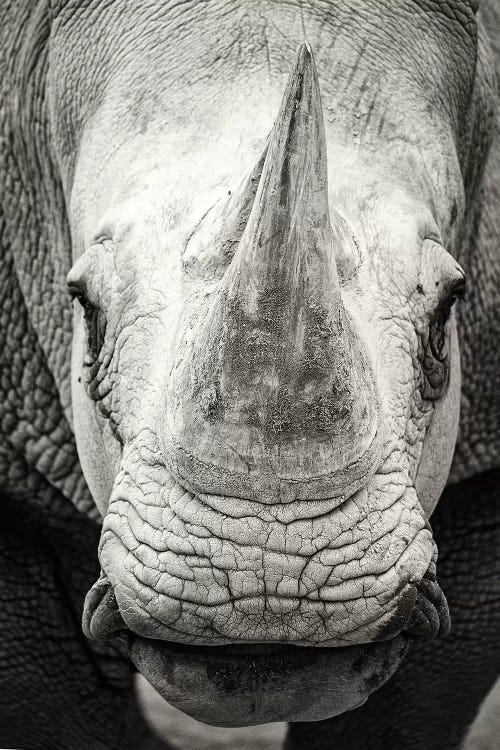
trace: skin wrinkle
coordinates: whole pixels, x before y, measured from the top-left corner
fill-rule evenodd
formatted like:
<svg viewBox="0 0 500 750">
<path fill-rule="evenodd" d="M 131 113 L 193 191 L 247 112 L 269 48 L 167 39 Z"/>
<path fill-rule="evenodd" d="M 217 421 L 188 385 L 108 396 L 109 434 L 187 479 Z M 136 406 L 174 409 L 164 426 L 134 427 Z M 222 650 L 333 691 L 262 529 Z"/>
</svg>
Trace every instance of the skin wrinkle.
<svg viewBox="0 0 500 750">
<path fill-rule="evenodd" d="M 287 642 L 300 644 L 301 640 L 294 640 L 294 633 L 299 635 L 299 631 L 295 631 L 291 625 L 287 622 L 286 627 L 286 633 L 283 631 L 279 640 L 283 640 Z M 168 636 L 169 640 L 177 640 L 175 634 L 179 633 L 181 642 L 190 642 L 189 636 L 186 636 L 186 634 L 169 624 L 168 629 Z M 208 631 L 209 638 L 214 633 L 223 637 L 224 633 L 216 628 L 211 617 L 209 626 L 202 624 L 203 632 L 204 637 Z M 160 620 L 152 615 L 145 606 L 143 611 L 148 613 L 149 618 L 160 622 L 160 634 L 164 633 L 164 623 Z M 345 616 L 348 621 L 352 621 L 354 613 L 348 609 L 346 602 L 343 604 L 346 610 Z M 182 601 L 191 604 L 195 604 L 194 616 L 198 616 L 198 605 L 183 598 Z M 345 636 L 342 640 L 343 645 L 357 641 L 352 641 Z M 122 607 L 123 612 L 130 615 L 133 610 L 128 610 L 126 605 Z M 317 631 L 313 631 L 312 635 L 316 641 L 317 635 Z M 340 622 L 343 618 L 338 614 L 336 617 Z M 231 642 L 238 643 L 239 640 L 231 638 Z M 268 606 L 271 606 L 273 600 L 268 600 Z M 243 601 L 241 598 L 234 603 L 236 604 Z M 318 613 L 319 617 L 324 621 L 322 614 Z M 264 616 L 258 623 L 264 622 Z M 320 643 L 317 645 L 330 645 Z M 282 604 L 282 598 L 278 601 Z M 154 596 L 156 602 L 158 597 Z M 375 619 L 371 624 L 376 623 Z M 200 642 L 198 639 L 193 642 Z M 243 639 L 248 642 L 248 638 Z"/>
<path fill-rule="evenodd" d="M 232 576 L 242 572 L 241 564 L 234 556 L 235 550 L 233 541 L 228 549 L 232 549 L 229 558 L 232 562 L 228 563 L 227 552 L 221 553 L 227 543 L 223 540 L 229 530 L 227 527 L 228 519 L 215 512 L 215 517 L 219 516 L 221 525 L 215 527 L 211 524 L 207 527 L 198 510 L 190 509 L 189 502 L 186 502 L 186 496 L 190 497 L 190 493 L 183 492 L 179 498 L 183 502 L 179 505 L 173 505 L 171 510 L 179 509 L 185 519 L 177 518 L 184 525 L 188 519 L 193 519 L 185 527 L 190 539 L 190 554 L 199 555 L 201 551 L 206 564 L 201 567 L 194 567 L 192 559 L 185 569 L 190 571 L 190 575 L 179 578 L 175 565 L 175 554 L 170 547 L 166 535 L 173 521 L 177 524 L 176 515 L 169 523 L 165 519 L 164 500 L 156 498 L 163 508 L 161 523 L 156 545 L 153 536 L 144 528 L 145 518 L 140 513 L 141 504 L 137 505 L 139 525 L 135 529 L 134 515 L 127 499 L 123 496 L 120 481 L 116 489 L 118 500 L 112 501 L 106 517 L 101 546 L 101 552 L 111 543 L 110 532 L 115 542 L 121 545 L 129 535 L 130 543 L 126 545 L 127 553 L 124 564 L 136 580 L 143 601 L 148 598 L 146 591 L 158 593 L 158 601 L 155 600 L 155 609 L 159 614 L 159 620 L 168 628 L 170 619 L 165 623 L 165 614 L 176 600 L 181 608 L 180 614 L 176 615 L 176 632 L 179 631 L 179 625 L 185 617 L 187 623 L 191 622 L 189 613 L 192 605 L 198 618 L 207 606 L 212 612 L 208 619 L 212 621 L 225 621 L 227 604 L 240 605 L 246 601 L 248 605 L 252 604 L 253 619 L 261 606 L 261 622 L 267 623 L 269 616 L 265 614 L 270 606 L 272 612 L 274 604 L 282 603 L 290 597 L 294 605 L 297 596 L 292 592 L 288 593 L 281 586 L 287 578 L 292 585 L 295 592 L 299 590 L 301 580 L 306 576 L 306 571 L 316 555 L 313 550 L 313 558 L 307 552 L 294 577 L 289 578 L 293 568 L 293 564 L 289 548 L 286 555 L 281 555 L 282 562 L 275 568 L 276 562 L 281 558 L 275 556 L 266 561 L 266 556 L 272 553 L 271 548 L 266 552 L 270 543 L 269 530 L 266 535 L 266 541 L 256 538 L 253 548 L 257 556 L 251 568 L 260 576 L 266 570 L 265 577 L 260 580 L 265 584 L 265 599 L 261 600 L 262 593 L 257 596 L 247 589 L 234 588 L 235 583 L 231 583 Z M 325 583 L 316 586 L 317 596 L 316 604 L 328 608 L 327 601 L 333 606 L 347 606 L 346 602 L 352 600 L 353 596 L 359 600 L 365 599 L 362 609 L 365 613 L 369 611 L 369 600 L 376 599 L 380 603 L 385 602 L 383 612 L 387 613 L 387 596 L 395 597 L 386 591 L 383 595 L 385 578 L 383 571 L 388 569 L 389 581 L 392 577 L 392 565 L 387 569 L 387 561 L 384 565 L 384 557 L 389 550 L 392 531 L 402 529 L 401 522 L 403 509 L 400 509 L 392 527 L 373 538 L 375 526 L 367 526 L 371 536 L 365 540 L 370 549 L 378 547 L 379 562 L 375 568 L 368 566 L 366 556 L 367 550 L 361 551 L 358 544 L 353 546 L 352 555 L 347 548 L 337 548 L 336 554 L 341 556 L 338 563 L 324 557 L 326 550 L 322 550 L 317 560 L 324 570 L 322 577 Z M 242 580 L 246 586 L 251 585 L 248 578 L 248 566 L 252 558 L 248 559 L 248 535 L 252 527 L 252 520 L 262 523 L 259 518 L 233 518 L 239 526 L 243 521 L 246 531 L 242 531 L 245 542 L 239 534 L 236 543 L 238 549 L 243 544 L 246 550 L 244 557 L 246 561 L 247 572 Z M 408 529 L 406 539 L 395 563 L 396 567 L 404 565 L 404 557 L 411 554 L 411 547 L 407 547 L 410 535 L 411 521 L 407 519 Z M 355 614 L 356 626 L 355 631 L 366 629 L 370 623 L 359 614 Z M 130 470 L 122 475 L 124 480 L 132 481 L 136 494 L 139 489 L 137 481 L 133 479 L 134 472 Z M 161 555 L 162 543 L 167 554 L 174 559 L 174 568 L 165 564 L 166 560 Z M 347 623 L 352 615 L 347 615 L 347 622 L 344 616 L 337 615 L 329 621 L 334 620 L 336 627 L 340 627 L 343 622 Z M 224 575 L 214 588 L 214 564 L 218 572 L 222 566 Z M 125 608 L 126 616 L 130 616 L 135 623 L 133 605 L 129 602 Z M 287 547 L 286 536 L 284 541 L 281 533 L 276 533 L 275 537 L 278 541 L 278 553 L 280 540 L 282 549 Z M 314 627 L 315 637 L 319 637 L 321 625 L 308 623 L 308 632 Z M 163 634 L 155 626 L 155 637 L 174 637 L 168 630 Z M 332 515 L 338 525 L 339 516 L 343 515 L 342 511 L 334 508 Z M 315 600 L 310 598 L 314 591 L 311 585 L 305 594 L 311 603 Z M 372 623 L 378 623 L 380 618 L 386 616 L 382 613 L 372 616 Z M 151 558 L 147 553 L 145 558 L 140 550 L 146 549 L 148 554 L 151 550 L 151 543 L 155 550 Z M 304 529 L 303 539 L 315 538 L 310 531 Z M 341 642 L 350 638 L 348 634 L 340 634 L 335 637 Z M 199 574 L 203 571 L 209 575 L 206 585 Z M 200 525 L 204 530 L 200 537 L 193 537 Z M 161 559 L 161 568 L 152 570 L 148 567 L 152 564 L 157 565 Z M 300 633 L 301 624 L 294 626 L 290 625 L 296 634 Z M 304 604 L 304 588 L 298 606 L 303 609 Z M 281 591 L 280 596 L 277 600 L 272 594 L 272 590 Z M 238 637 L 238 624 L 231 632 L 232 636 Z M 123 523 L 131 527 L 128 533 L 124 535 Z M 181 572 L 185 559 L 182 555 L 179 563 Z M 219 553 L 214 546 L 215 542 L 222 545 Z M 144 491 L 145 485 L 141 481 L 140 488 L 140 496 Z M 377 515 L 380 520 L 383 512 L 377 507 Z M 216 631 L 225 632 L 224 627 L 219 625 Z M 345 564 L 351 559 L 352 570 Z M 322 642 L 331 643 L 327 635 Z M 130 498 L 130 485 L 125 496 Z M 179 528 L 175 532 L 175 537 L 179 539 Z M 117 593 L 120 602 L 120 583 Z M 154 474 L 158 473 L 158 467 L 154 467 Z M 296 520 L 295 525 L 300 526 L 301 521 Z M 306 528 L 315 522 L 308 521 Z M 131 554 L 133 562 L 127 563 Z M 302 612 L 300 622 L 303 622 L 304 612 Z M 354 524 L 354 528 L 360 529 L 359 524 Z M 149 611 L 146 603 L 143 611 Z M 148 505 L 145 512 L 148 514 L 150 506 Z M 104 562 L 105 556 L 101 555 L 101 561 Z M 300 545 L 296 551 L 301 554 Z M 273 588 L 269 586 L 274 579 Z M 278 635 L 279 640 L 281 631 L 281 625 Z M 418 544 L 416 538 L 412 544 Z M 229 596 L 224 592 L 232 592 Z M 152 594 L 150 602 L 155 598 Z M 169 602 L 167 610 L 164 606 Z M 269 638 L 269 630 L 265 631 Z M 196 498 L 191 496 L 191 502 Z M 208 580 L 213 582 L 208 586 Z M 118 521 L 117 527 L 114 519 Z M 149 578 L 151 572 L 153 579 Z M 160 482 L 163 486 L 166 482 Z M 348 512 L 346 518 L 350 518 Z M 196 518 L 196 524 L 192 523 Z M 142 563 L 146 563 L 145 569 Z M 176 611 L 174 606 L 172 613 Z M 258 623 L 252 627 L 258 627 Z M 259 631 L 250 630 L 254 633 Z M 288 574 L 284 575 L 286 569 Z M 351 525 L 351 521 L 346 522 Z"/>
<path fill-rule="evenodd" d="M 384 477 L 384 494 L 381 498 L 377 498 L 377 504 L 375 512 L 375 515 L 379 517 L 382 511 L 390 508 L 394 501 L 389 490 L 390 484 L 386 478 L 389 475 L 385 472 Z M 303 527 L 306 521 L 310 522 L 311 530 L 315 527 L 319 527 L 321 531 L 323 524 L 322 516 L 316 517 L 313 521 L 310 516 L 306 518 L 304 516 L 301 520 L 295 519 L 295 525 Z M 266 519 L 265 506 L 260 513 L 256 513 L 254 517 L 259 519 L 262 522 L 276 521 L 279 520 L 270 514 Z M 327 514 L 322 514 L 325 516 L 332 516 L 335 509 L 337 513 L 337 517 L 342 517 L 345 513 L 345 509 L 348 502 L 347 500 L 339 509 L 332 508 Z M 131 480 L 133 486 L 137 486 L 134 477 L 135 475 L 133 471 L 130 472 L 124 471 L 123 476 Z M 358 520 L 356 527 L 361 528 L 364 521 L 370 511 L 367 508 L 365 515 L 362 515 Z M 161 524 L 163 528 L 167 528 L 167 523 L 165 519 L 162 519 Z M 188 497 L 193 497 L 190 493 L 184 491 L 183 498 Z M 284 525 L 287 526 L 292 526 L 292 532 L 294 522 L 284 522 Z M 143 497 L 144 491 L 144 483 L 141 482 L 141 494 Z M 117 481 L 117 486 L 120 487 L 123 481 L 119 478 Z M 237 512 L 232 518 L 241 518 Z M 158 485 L 162 486 L 162 481 L 157 478 Z M 304 509 L 307 509 L 307 503 L 303 503 Z M 280 518 L 279 519 L 280 526 L 283 522 Z M 162 513 L 164 514 L 166 509 L 162 509 Z M 331 544 L 332 544 L 334 540 L 329 539 Z M 283 532 L 278 532 L 279 537 Z M 311 537 L 311 532 L 306 536 Z M 197 517 L 196 511 L 193 515 Z M 348 513 L 346 518 L 350 519 Z M 179 507 L 182 513 L 182 506 Z M 223 516 L 218 514 L 219 517 L 223 518 Z M 237 499 L 238 503 L 242 502 L 238 499 Z M 288 511 L 287 506 L 284 511 Z M 348 519 L 347 523 L 352 523 Z M 380 503 L 383 499 L 384 504 Z M 199 499 L 202 499 L 206 496 L 203 496 Z M 145 507 L 149 509 L 149 505 Z M 299 514 L 297 508 L 297 516 Z M 140 520 L 144 520 L 142 516 Z M 366 488 L 363 492 L 366 493 Z M 348 530 L 346 529 L 346 534 Z"/>
</svg>

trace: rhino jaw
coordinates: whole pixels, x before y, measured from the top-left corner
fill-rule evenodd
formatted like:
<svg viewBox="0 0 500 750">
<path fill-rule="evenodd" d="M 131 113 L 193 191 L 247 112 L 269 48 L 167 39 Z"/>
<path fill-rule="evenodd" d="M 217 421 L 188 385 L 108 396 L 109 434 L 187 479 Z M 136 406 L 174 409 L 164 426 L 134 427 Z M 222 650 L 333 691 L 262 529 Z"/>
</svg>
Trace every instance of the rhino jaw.
<svg viewBox="0 0 500 750">
<path fill-rule="evenodd" d="M 222 727 L 245 726 L 281 721 L 320 721 L 356 708 L 363 704 L 372 692 L 386 682 L 396 670 L 408 649 L 409 641 L 401 636 L 386 642 L 338 649 L 321 649 L 265 645 L 220 647 L 209 649 L 140 638 L 132 636 L 129 641 L 130 656 L 139 670 L 166 701 L 199 721 Z"/>
</svg>

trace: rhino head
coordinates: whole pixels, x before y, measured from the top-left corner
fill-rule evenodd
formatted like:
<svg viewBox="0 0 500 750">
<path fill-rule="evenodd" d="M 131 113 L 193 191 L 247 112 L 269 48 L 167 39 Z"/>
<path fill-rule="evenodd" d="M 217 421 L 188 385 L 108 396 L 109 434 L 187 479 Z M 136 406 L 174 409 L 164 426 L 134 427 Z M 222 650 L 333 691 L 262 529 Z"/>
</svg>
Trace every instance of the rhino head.
<svg viewBox="0 0 500 750">
<path fill-rule="evenodd" d="M 159 158 L 154 136 L 138 158 L 133 148 L 117 161 L 101 195 L 83 221 L 79 213 L 85 187 L 85 142 L 76 175 L 71 209 L 86 241 L 67 278 L 75 301 L 72 386 L 75 430 L 83 470 L 103 519 L 99 556 L 103 574 L 86 598 L 83 629 L 92 638 L 127 637 L 133 661 L 165 698 L 198 719 L 220 725 L 242 725 L 274 720 L 317 720 L 354 708 L 393 674 L 413 638 L 434 638 L 450 628 L 446 600 L 436 580 L 437 552 L 428 520 L 446 482 L 457 436 L 460 372 L 453 304 L 464 292 L 464 271 L 444 246 L 443 227 L 464 196 L 451 188 L 446 205 L 434 203 L 437 183 L 425 177 L 421 191 L 408 189 L 411 180 L 379 175 L 383 157 L 375 150 L 362 153 L 326 131 L 317 73 L 311 48 L 301 44 L 279 108 L 274 86 L 263 113 L 238 130 L 237 113 L 227 128 L 206 141 L 181 119 Z M 438 153 L 436 172 L 444 170 L 455 157 Z M 267 140 L 261 128 L 273 108 L 275 120 Z"/>
</svg>

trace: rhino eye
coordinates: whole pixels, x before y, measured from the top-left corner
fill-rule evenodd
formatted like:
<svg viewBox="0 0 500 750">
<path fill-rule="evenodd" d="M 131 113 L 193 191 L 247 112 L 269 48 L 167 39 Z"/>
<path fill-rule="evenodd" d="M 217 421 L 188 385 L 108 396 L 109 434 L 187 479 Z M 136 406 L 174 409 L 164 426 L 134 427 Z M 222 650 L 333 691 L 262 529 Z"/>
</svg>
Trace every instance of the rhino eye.
<svg viewBox="0 0 500 750">
<path fill-rule="evenodd" d="M 106 331 L 106 320 L 104 314 L 98 307 L 91 303 L 80 289 L 75 287 L 70 287 L 69 292 L 71 297 L 79 302 L 83 311 L 87 333 L 87 354 L 84 363 L 89 366 L 95 363 L 98 358 L 102 348 Z"/>
<path fill-rule="evenodd" d="M 458 299 L 465 299 L 465 279 L 461 279 L 448 290 L 439 304 L 430 322 L 427 342 L 425 344 L 422 364 L 423 374 L 423 381 L 422 396 L 428 400 L 438 400 L 443 394 L 449 381 L 449 321 L 452 309 Z"/>
</svg>

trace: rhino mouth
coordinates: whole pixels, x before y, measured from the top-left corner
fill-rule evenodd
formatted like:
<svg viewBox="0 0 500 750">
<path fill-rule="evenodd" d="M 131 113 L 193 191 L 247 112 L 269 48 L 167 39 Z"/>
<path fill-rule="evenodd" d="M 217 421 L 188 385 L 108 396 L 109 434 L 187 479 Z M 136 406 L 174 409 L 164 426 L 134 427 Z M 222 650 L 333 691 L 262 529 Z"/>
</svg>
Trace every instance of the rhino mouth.
<svg viewBox="0 0 500 750">
<path fill-rule="evenodd" d="M 102 575 L 86 596 L 82 629 L 88 637 L 102 640 L 118 637 L 126 640 L 131 658 L 138 669 L 168 702 L 200 721 L 219 726 L 242 726 L 277 721 L 317 721 L 334 716 L 362 705 L 371 693 L 383 685 L 397 669 L 413 639 L 427 640 L 449 633 L 450 621 L 446 599 L 437 581 L 435 564 L 431 563 L 425 576 L 415 587 L 412 604 L 402 618 L 407 622 L 397 635 L 376 642 L 342 647 L 301 646 L 276 643 L 238 643 L 209 647 L 142 637 L 132 632 L 122 618 L 113 589 L 106 576 Z"/>
<path fill-rule="evenodd" d="M 322 648 L 290 646 L 279 644 L 258 644 L 210 647 L 187 646 L 183 644 L 155 640 L 128 635 L 129 653 L 134 664 L 165 700 L 199 721 L 216 726 L 246 726 L 279 721 L 319 721 L 361 706 L 371 693 L 387 681 L 397 669 L 411 643 L 409 638 L 401 635 L 387 642 L 337 648 Z"/>
<path fill-rule="evenodd" d="M 450 617 L 446 598 L 436 578 L 436 565 L 432 562 L 422 580 L 412 587 L 413 594 L 410 598 L 413 606 L 400 614 L 399 622 L 404 625 L 401 629 L 408 636 L 425 640 L 431 640 L 439 636 L 448 634 L 450 629 Z M 118 606 L 112 585 L 103 573 L 88 593 L 85 602 L 83 620 L 83 630 L 87 637 L 99 640 L 105 640 L 129 632 Z M 211 654 L 214 648 L 222 649 L 226 646 L 206 647 Z M 244 646 L 236 643 L 227 647 L 231 649 Z M 389 638 L 390 634 L 381 634 L 379 639 Z M 314 648 L 320 648 L 324 651 L 328 649 L 320 644 Z M 159 642 L 168 642 L 155 639 L 144 639 Z"/>
</svg>

